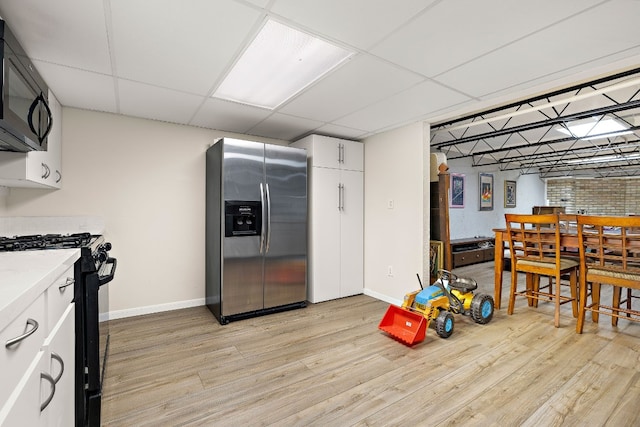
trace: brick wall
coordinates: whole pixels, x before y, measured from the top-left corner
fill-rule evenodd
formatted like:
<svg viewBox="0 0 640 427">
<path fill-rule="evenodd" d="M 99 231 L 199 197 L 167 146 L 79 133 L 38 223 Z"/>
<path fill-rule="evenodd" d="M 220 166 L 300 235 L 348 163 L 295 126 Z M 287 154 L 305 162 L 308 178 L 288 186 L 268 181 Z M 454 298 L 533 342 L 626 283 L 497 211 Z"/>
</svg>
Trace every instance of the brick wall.
<svg viewBox="0 0 640 427">
<path fill-rule="evenodd" d="M 640 216 L 640 179 L 560 179 L 560 180 L 547 180 L 547 193 L 546 197 L 550 206 L 564 206 L 567 213 L 577 213 L 584 210 L 586 214 L 599 215 L 622 216 L 633 213 Z"/>
</svg>

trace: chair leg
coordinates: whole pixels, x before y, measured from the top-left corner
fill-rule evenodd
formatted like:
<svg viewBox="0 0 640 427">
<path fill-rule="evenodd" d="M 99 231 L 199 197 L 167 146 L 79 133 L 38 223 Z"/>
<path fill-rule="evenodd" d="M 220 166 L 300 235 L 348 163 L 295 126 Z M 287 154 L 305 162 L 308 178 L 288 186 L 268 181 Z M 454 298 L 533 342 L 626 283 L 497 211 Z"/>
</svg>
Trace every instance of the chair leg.
<svg viewBox="0 0 640 427">
<path fill-rule="evenodd" d="M 577 271 L 573 270 L 570 274 L 569 281 L 570 279 L 570 286 L 572 302 L 573 315 L 575 319 L 578 315 L 578 294 L 577 296 L 578 288 Z"/>
<path fill-rule="evenodd" d="M 508 308 L 507 313 L 508 315 L 512 315 L 514 310 L 515 300 L 515 296 L 517 289 L 518 275 L 516 271 L 512 269 L 511 276 L 511 285 Z"/>
<path fill-rule="evenodd" d="M 576 333 L 581 334 L 583 330 L 585 314 L 585 309 L 587 296 L 587 283 L 581 280 L 580 287 L 580 294 L 578 302 L 579 302 L 578 318 L 576 324 Z"/>
<path fill-rule="evenodd" d="M 536 294 L 540 292 L 540 275 L 536 274 L 531 274 L 531 289 L 535 292 L 536 298 L 531 298 L 530 301 L 529 306 L 538 307 L 539 297 L 540 296 Z"/>
<path fill-rule="evenodd" d="M 617 286 L 613 286 L 613 308 L 612 312 L 611 321 L 612 326 L 616 327 L 618 323 L 619 313 L 620 312 L 616 309 L 620 307 L 620 303 L 621 295 L 622 288 Z"/>
<path fill-rule="evenodd" d="M 560 278 L 560 274 L 557 274 L 555 278 L 556 281 L 555 300 L 554 326 L 557 328 L 560 326 L 560 299 L 561 293 Z"/>
<path fill-rule="evenodd" d="M 592 301 L 592 320 L 595 324 L 599 322 L 599 314 L 600 290 L 600 283 L 592 283 L 591 287 Z"/>
<path fill-rule="evenodd" d="M 632 290 L 631 288 L 627 288 L 627 293 L 626 306 L 627 310 L 631 310 L 632 304 L 631 306 L 632 294 Z M 629 313 L 626 314 L 627 317 L 631 317 L 631 314 Z"/>
<path fill-rule="evenodd" d="M 525 286 L 528 306 L 533 306 L 534 304 L 534 300 L 531 296 L 532 294 L 532 290 L 536 290 L 534 289 L 533 278 L 533 274 L 529 273 L 525 273 Z"/>
</svg>

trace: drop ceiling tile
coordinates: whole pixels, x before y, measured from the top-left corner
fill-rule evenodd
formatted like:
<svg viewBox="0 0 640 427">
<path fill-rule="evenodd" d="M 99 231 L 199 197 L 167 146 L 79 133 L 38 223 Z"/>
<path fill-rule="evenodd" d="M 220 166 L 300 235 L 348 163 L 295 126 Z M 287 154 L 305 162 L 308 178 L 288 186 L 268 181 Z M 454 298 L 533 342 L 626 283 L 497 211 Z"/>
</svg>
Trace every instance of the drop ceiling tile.
<svg viewBox="0 0 640 427">
<path fill-rule="evenodd" d="M 328 122 L 365 107 L 371 104 L 410 87 L 422 80 L 419 76 L 396 67 L 386 62 L 368 55 L 362 55 L 356 57 L 278 110 L 284 113 Z"/>
<path fill-rule="evenodd" d="M 297 139 L 304 134 L 309 133 L 309 130 L 313 130 L 324 124 L 321 122 L 310 120 L 278 113 L 277 112 L 249 130 L 247 134 L 265 137 L 293 141 Z"/>
<path fill-rule="evenodd" d="M 516 42 L 439 76 L 438 80 L 445 84 L 478 97 L 506 90 L 511 92 L 582 71 L 590 69 L 628 57 L 640 54 L 640 28 L 637 24 L 637 16 L 640 16 L 640 1 L 626 1 L 626 13 L 620 13 L 620 8 L 609 8 L 608 3 L 584 13 L 577 15 L 560 25 L 556 25 Z"/>
<path fill-rule="evenodd" d="M 259 21 L 260 12 L 248 6 L 227 0 L 193 0 L 188 3 L 166 0 L 146 1 L 120 1 L 111 3 L 114 46 L 117 70 L 119 77 L 205 96 L 228 66 Z"/>
<path fill-rule="evenodd" d="M 64 106 L 105 112 L 116 113 L 117 109 L 114 82 L 111 76 L 76 69 L 34 60 L 35 65 L 60 103 Z"/>
<path fill-rule="evenodd" d="M 313 133 L 323 135 L 349 139 L 354 140 L 359 140 L 365 137 L 369 133 L 365 131 L 332 124 L 326 124 L 314 130 Z"/>
<path fill-rule="evenodd" d="M 126 115 L 176 123 L 181 124 L 187 124 L 202 102 L 204 98 L 193 95 L 162 88 L 119 79 L 118 84 L 120 107 L 120 113 Z"/>
<path fill-rule="evenodd" d="M 0 13 L 16 36 L 31 59 L 36 59 L 101 73 L 109 73 L 111 69 L 103 6 L 103 1 L 89 1 L 59 0 L 48 2 L 36 0 L 3 0 L 0 4 Z"/>
<path fill-rule="evenodd" d="M 387 0 L 353 0 L 349 1 L 339 0 L 277 0 L 272 7 L 271 11 L 334 40 L 339 40 L 362 49 L 368 48 L 431 4 L 434 0 L 405 0 L 401 2 L 391 2 Z"/>
<path fill-rule="evenodd" d="M 213 98 L 209 98 L 199 110 L 193 119 L 190 124 L 197 126 L 202 127 L 240 133 L 245 133 L 251 128 L 270 115 L 272 111 Z"/>
<path fill-rule="evenodd" d="M 563 18 L 598 3 L 600 0 L 573 0 L 560 2 L 553 0 L 540 0 L 533 8 L 530 3 L 498 0 L 459 0 L 457 1 L 442 1 L 372 49 L 372 53 L 429 77 L 436 75 L 501 47 Z"/>
<path fill-rule="evenodd" d="M 269 2 L 271 0 L 245 0 L 248 1 L 250 3 L 255 5 L 261 8 L 265 8 Z"/>
<path fill-rule="evenodd" d="M 387 99 L 336 121 L 333 123 L 343 126 L 375 132 L 417 121 L 428 114 L 469 101 L 468 97 L 430 81 L 426 81 Z"/>
</svg>

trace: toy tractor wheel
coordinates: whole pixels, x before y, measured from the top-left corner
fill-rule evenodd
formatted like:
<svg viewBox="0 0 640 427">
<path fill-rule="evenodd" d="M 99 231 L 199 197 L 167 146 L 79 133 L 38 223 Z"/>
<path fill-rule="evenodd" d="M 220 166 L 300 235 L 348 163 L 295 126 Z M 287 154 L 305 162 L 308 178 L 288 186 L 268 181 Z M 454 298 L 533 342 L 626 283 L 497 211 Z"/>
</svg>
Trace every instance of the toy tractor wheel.
<svg viewBox="0 0 640 427">
<path fill-rule="evenodd" d="M 454 328 L 454 318 L 453 314 L 447 311 L 441 311 L 436 319 L 436 333 L 442 338 L 446 338 L 450 337 L 453 332 Z"/>
<path fill-rule="evenodd" d="M 492 318 L 494 311 L 494 301 L 492 297 L 488 295 L 484 294 L 475 294 L 471 302 L 471 316 L 474 321 L 479 324 L 487 324 Z"/>
</svg>

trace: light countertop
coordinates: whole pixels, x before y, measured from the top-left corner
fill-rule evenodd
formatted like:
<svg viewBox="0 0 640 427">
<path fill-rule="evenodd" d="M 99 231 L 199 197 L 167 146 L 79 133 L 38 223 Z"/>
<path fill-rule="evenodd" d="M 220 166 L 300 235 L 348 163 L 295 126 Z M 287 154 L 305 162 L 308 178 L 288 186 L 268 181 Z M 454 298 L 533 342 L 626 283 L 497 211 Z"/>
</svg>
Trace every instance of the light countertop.
<svg viewBox="0 0 640 427">
<path fill-rule="evenodd" d="M 42 250 L 0 253 L 0 332 L 17 316 L 23 311 L 63 273 L 80 257 L 80 249 L 57 249 L 55 250 Z"/>
</svg>

